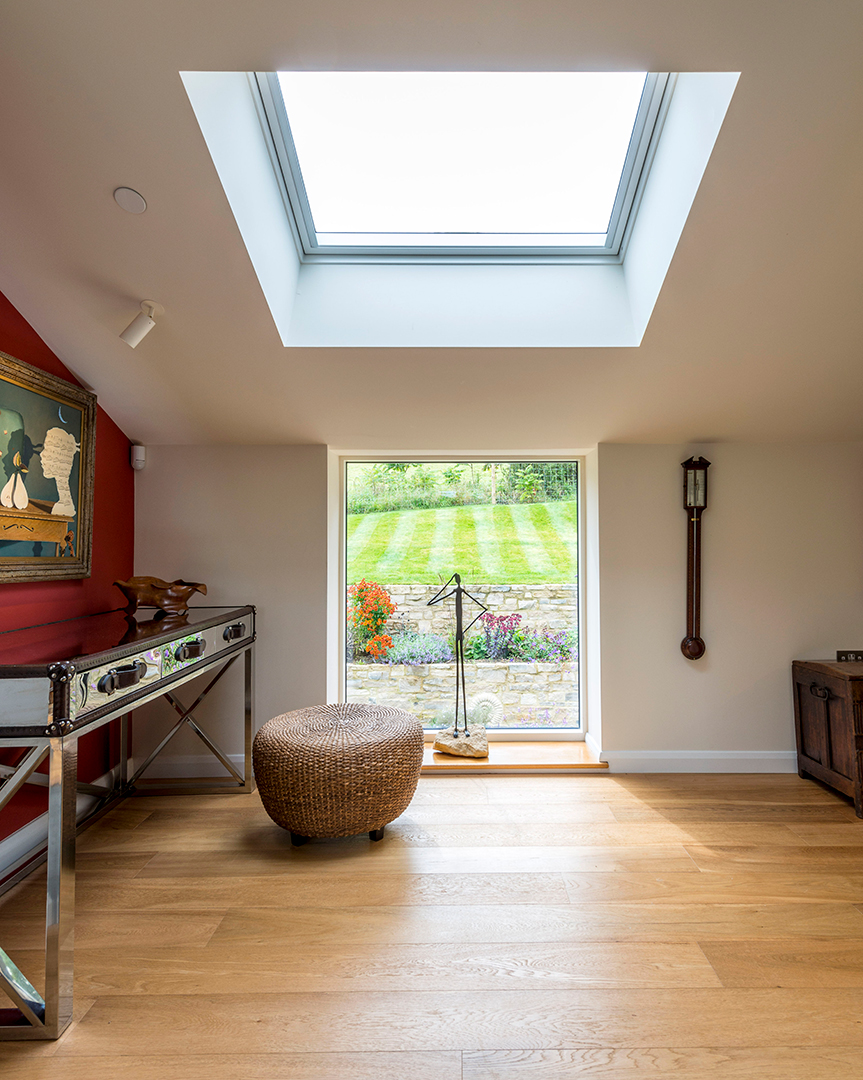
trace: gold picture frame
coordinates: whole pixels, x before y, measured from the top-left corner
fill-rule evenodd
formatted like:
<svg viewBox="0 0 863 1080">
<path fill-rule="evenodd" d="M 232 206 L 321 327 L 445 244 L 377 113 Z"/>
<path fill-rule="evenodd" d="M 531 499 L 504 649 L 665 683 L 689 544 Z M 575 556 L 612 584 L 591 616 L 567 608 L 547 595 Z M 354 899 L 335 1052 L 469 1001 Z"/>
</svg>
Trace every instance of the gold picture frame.
<svg viewBox="0 0 863 1080">
<path fill-rule="evenodd" d="M 91 575 L 96 395 L 0 351 L 0 583 L 87 578 Z"/>
</svg>

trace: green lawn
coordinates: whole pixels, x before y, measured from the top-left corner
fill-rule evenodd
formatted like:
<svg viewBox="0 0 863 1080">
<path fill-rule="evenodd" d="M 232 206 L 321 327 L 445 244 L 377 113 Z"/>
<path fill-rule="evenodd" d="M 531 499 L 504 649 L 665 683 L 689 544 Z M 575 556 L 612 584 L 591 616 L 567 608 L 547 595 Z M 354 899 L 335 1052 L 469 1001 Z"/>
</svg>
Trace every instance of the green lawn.
<svg viewBox="0 0 863 1080">
<path fill-rule="evenodd" d="M 576 579 L 576 504 L 575 500 L 541 504 L 476 506 L 347 515 L 348 584 L 363 578 L 384 583 L 436 584 L 459 572 L 467 584 L 566 583 Z"/>
</svg>

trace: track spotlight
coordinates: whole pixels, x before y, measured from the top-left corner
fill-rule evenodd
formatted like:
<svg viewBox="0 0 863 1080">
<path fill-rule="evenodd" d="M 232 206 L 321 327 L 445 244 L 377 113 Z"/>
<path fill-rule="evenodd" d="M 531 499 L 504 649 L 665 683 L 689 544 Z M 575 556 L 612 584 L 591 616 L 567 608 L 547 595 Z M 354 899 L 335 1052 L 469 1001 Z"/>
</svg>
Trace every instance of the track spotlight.
<svg viewBox="0 0 863 1080">
<path fill-rule="evenodd" d="M 137 346 L 155 325 L 155 316 L 164 314 L 164 307 L 150 300 L 143 300 L 140 305 L 141 311 L 119 337 L 133 349 Z"/>
</svg>

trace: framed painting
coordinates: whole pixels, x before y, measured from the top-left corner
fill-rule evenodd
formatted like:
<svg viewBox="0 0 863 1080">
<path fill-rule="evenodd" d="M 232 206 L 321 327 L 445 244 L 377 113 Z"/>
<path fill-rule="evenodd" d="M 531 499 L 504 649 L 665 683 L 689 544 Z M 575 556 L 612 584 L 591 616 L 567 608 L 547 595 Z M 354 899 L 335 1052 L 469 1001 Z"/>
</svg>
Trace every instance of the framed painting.
<svg viewBox="0 0 863 1080">
<path fill-rule="evenodd" d="M 0 352 L 0 582 L 89 578 L 91 571 L 93 485 L 96 397 L 92 393 Z"/>
</svg>

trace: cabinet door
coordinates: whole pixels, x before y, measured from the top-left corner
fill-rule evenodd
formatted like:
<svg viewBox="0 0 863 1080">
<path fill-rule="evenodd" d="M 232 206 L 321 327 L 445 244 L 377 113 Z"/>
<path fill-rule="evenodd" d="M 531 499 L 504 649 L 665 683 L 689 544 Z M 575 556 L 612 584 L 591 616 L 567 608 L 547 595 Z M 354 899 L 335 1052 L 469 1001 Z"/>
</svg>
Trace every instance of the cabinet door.
<svg viewBox="0 0 863 1080">
<path fill-rule="evenodd" d="M 798 724 L 798 753 L 829 768 L 829 755 L 827 739 L 826 708 L 827 697 L 817 696 L 813 689 L 822 690 L 814 675 L 807 672 L 795 672 L 795 701 Z"/>
<path fill-rule="evenodd" d="M 853 735 L 852 706 L 847 696 L 839 697 L 831 695 L 827 702 L 828 737 L 829 743 L 829 768 L 852 781 L 855 774 L 856 756 L 855 740 Z M 847 690 L 847 684 L 843 684 L 843 688 Z"/>
</svg>

